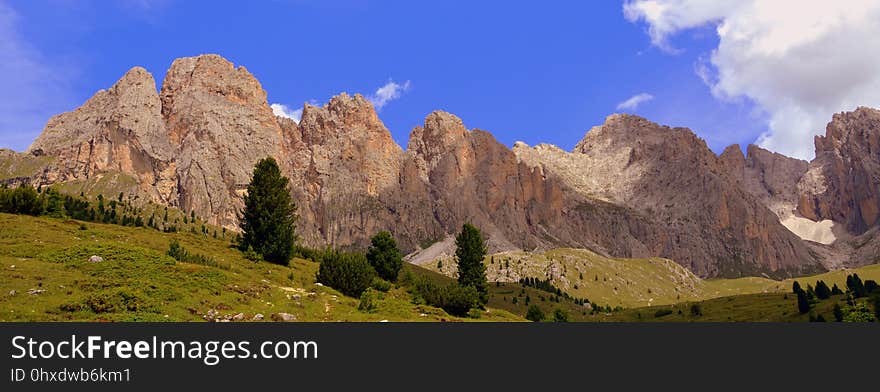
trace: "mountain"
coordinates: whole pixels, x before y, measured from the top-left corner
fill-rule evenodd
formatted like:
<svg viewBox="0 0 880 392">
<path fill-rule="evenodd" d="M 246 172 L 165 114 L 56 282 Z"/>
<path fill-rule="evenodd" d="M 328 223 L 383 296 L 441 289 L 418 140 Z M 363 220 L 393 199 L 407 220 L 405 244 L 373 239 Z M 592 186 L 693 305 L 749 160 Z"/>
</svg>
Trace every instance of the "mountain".
<svg viewBox="0 0 880 392">
<path fill-rule="evenodd" d="M 134 67 L 109 89 L 100 91 L 78 109 L 53 117 L 26 153 L 0 151 L 0 182 L 60 186 L 68 192 L 115 195 L 121 192 L 136 200 L 173 206 L 197 214 L 209 223 L 237 230 L 237 214 L 254 164 L 263 157 L 274 156 L 289 179 L 301 218 L 297 229 L 304 243 L 314 246 L 364 247 L 375 232 L 390 229 L 415 262 L 450 252 L 451 237 L 466 221 L 478 225 L 487 236 L 491 251 L 544 250 L 559 247 L 585 248 L 607 257 L 669 257 L 701 277 L 764 275 L 778 277 L 806 274 L 845 264 L 842 259 L 865 246 L 845 248 L 826 236 L 795 235 L 800 227 L 822 219 L 843 224 L 854 235 L 871 235 L 876 224 L 877 144 L 876 111 L 861 108 L 858 114 L 836 116 L 826 138 L 817 139 L 817 159 L 808 164 L 750 146 L 746 157 L 734 146 L 718 157 L 689 129 L 664 127 L 637 116 L 613 115 L 589 132 L 571 153 L 548 145 L 506 147 L 484 130 L 470 129 L 456 115 L 436 110 L 412 131 L 405 150 L 396 144 L 369 101 L 359 95 L 339 94 L 323 106 L 304 105 L 300 122 L 273 115 L 260 82 L 248 71 L 214 54 L 174 60 L 158 91 L 150 73 Z"/>
<path fill-rule="evenodd" d="M 714 276 L 803 274 L 819 269 L 819 261 L 801 240 L 779 223 L 778 218 L 758 199 L 729 178 L 723 159 L 715 155 L 704 142 L 688 129 L 662 126 L 637 116 L 627 115 L 611 115 L 603 125 L 592 128 L 570 154 L 552 146 L 541 146 L 531 149 L 521 144 L 514 148 L 523 160 L 559 175 L 579 194 L 631 209 L 651 222 L 652 233 L 636 233 L 649 254 L 625 256 L 660 256 L 673 259 L 701 276 Z"/>
</svg>

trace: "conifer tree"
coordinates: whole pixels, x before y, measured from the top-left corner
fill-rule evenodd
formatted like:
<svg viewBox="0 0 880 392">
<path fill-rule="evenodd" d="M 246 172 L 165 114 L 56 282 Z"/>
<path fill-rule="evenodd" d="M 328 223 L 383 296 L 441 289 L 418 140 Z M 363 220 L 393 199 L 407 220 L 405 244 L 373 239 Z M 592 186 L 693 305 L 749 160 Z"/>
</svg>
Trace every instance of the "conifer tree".
<svg viewBox="0 0 880 392">
<path fill-rule="evenodd" d="M 371 240 L 371 245 L 368 250 L 366 256 L 367 260 L 381 278 L 392 282 L 396 281 L 400 270 L 403 264 L 402 256 L 392 235 L 386 231 L 381 231 L 374 236 Z"/>
<path fill-rule="evenodd" d="M 456 256 L 458 264 L 458 281 L 460 285 L 474 287 L 480 295 L 480 302 L 485 305 L 488 301 L 488 284 L 485 271 L 486 269 L 482 262 L 487 252 L 486 244 L 479 230 L 471 224 L 465 224 L 456 238 Z"/>
<path fill-rule="evenodd" d="M 242 233 L 239 243 L 239 247 L 243 252 L 252 249 L 262 256 L 264 260 L 279 264 L 286 265 L 292 256 L 294 244 L 296 240 L 295 227 L 297 218 L 296 211 L 296 206 L 292 199 L 288 188 L 289 180 L 282 175 L 276 162 L 273 158 L 269 157 L 258 162 L 253 172 L 253 176 L 244 199 L 245 206 L 240 215 Z"/>
</svg>

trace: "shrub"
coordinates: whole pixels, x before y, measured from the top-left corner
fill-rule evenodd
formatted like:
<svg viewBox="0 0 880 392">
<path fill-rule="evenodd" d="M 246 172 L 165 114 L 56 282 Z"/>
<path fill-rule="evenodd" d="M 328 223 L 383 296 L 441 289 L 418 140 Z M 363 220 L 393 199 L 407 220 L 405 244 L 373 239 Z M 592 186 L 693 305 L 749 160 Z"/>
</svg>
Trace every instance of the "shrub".
<svg viewBox="0 0 880 392">
<path fill-rule="evenodd" d="M 243 253 L 243 257 L 248 260 L 256 262 L 258 261 L 262 261 L 263 260 L 262 256 L 253 249 L 253 247 L 249 246 L 248 247 Z"/>
<path fill-rule="evenodd" d="M 371 312 L 375 311 L 377 307 L 378 297 L 378 293 L 371 289 L 367 289 L 360 295 L 360 301 L 358 306 L 358 310 L 364 312 Z"/>
<path fill-rule="evenodd" d="M 527 319 L 534 322 L 540 322 L 544 320 L 545 316 L 542 310 L 536 305 L 530 305 L 527 311 L 526 318 Z"/>
<path fill-rule="evenodd" d="M 844 314 L 843 321 L 846 322 L 874 322 L 874 316 L 868 307 L 866 303 L 860 302 L 852 306 L 848 306 L 843 309 Z"/>
<path fill-rule="evenodd" d="M 700 303 L 695 303 L 690 306 L 690 312 L 692 316 L 702 316 L 702 312 Z"/>
<path fill-rule="evenodd" d="M 403 263 L 401 252 L 398 248 L 396 242 L 390 233 L 386 231 L 381 231 L 374 236 L 371 240 L 371 245 L 368 250 L 366 256 L 367 260 L 381 278 L 393 282 L 397 281 L 398 275 Z"/>
<path fill-rule="evenodd" d="M 473 287 L 467 286 L 462 286 L 454 283 L 446 286 L 439 286 L 428 278 L 422 277 L 416 279 L 411 290 L 412 294 L 429 305 L 441 308 L 449 314 L 462 317 L 467 316 L 470 309 L 479 306 L 479 294 Z"/>
<path fill-rule="evenodd" d="M 371 283 L 372 288 L 381 292 L 387 292 L 391 289 L 392 285 L 391 283 L 379 277 L 374 277 Z"/>
<path fill-rule="evenodd" d="M 230 266 L 219 263 L 213 258 L 200 254 L 194 253 L 190 253 L 176 240 L 172 240 L 169 246 L 169 250 L 165 253 L 169 256 L 180 262 L 203 265 L 213 267 L 229 270 Z"/>
<path fill-rule="evenodd" d="M 317 276 L 317 281 L 340 291 L 345 295 L 352 297 L 359 297 L 372 283 L 375 276 L 375 272 L 368 262 L 363 254 L 357 253 L 345 253 L 337 251 L 333 251 L 326 254 L 321 262 Z"/>
<path fill-rule="evenodd" d="M 569 317 L 568 313 L 564 310 L 560 308 L 558 308 L 554 310 L 554 322 L 567 322 L 569 321 Z"/>
<path fill-rule="evenodd" d="M 474 287 L 470 286 L 463 286 L 456 284 L 450 284 L 442 291 L 443 295 L 443 302 L 441 308 L 449 314 L 459 316 L 466 316 L 471 309 L 479 306 L 480 300 L 480 295 Z"/>
<path fill-rule="evenodd" d="M 654 317 L 657 318 L 663 317 L 669 315 L 673 313 L 674 312 L 670 309 L 660 309 L 655 312 Z"/>
</svg>

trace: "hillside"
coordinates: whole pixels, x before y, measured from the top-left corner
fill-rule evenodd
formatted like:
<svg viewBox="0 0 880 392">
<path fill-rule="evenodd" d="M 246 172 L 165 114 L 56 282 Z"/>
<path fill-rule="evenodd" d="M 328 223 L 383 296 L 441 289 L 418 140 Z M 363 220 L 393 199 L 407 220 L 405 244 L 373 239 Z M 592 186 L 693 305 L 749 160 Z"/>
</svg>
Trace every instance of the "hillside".
<svg viewBox="0 0 880 392">
<path fill-rule="evenodd" d="M 0 321 L 199 321 L 207 319 L 231 320 L 241 312 L 241 321 L 252 321 L 258 312 L 268 322 L 275 313 L 287 313 L 296 316 L 297 321 L 518 321 L 523 319 L 505 311 L 490 308 L 477 319 L 451 317 L 438 308 L 414 304 L 406 289 L 397 286 L 381 296 L 376 312 L 369 313 L 358 311 L 358 299 L 343 296 L 334 289 L 315 284 L 317 264 L 303 259 L 293 259 L 288 267 L 246 260 L 228 241 L 201 234 L 185 233 L 163 233 L 150 228 L 139 228 L 0 213 Z M 171 239 L 178 240 L 188 251 L 212 258 L 217 266 L 178 262 L 166 255 Z M 89 262 L 91 255 L 102 257 L 103 261 Z"/>
<path fill-rule="evenodd" d="M 550 280 L 552 284 L 576 298 L 586 298 L 597 304 L 630 308 L 665 305 L 690 301 L 701 301 L 714 298 L 752 294 L 773 293 L 789 293 L 795 280 L 805 287 L 809 284 L 815 286 L 817 280 L 824 280 L 829 286 L 836 283 L 839 287 L 845 287 L 846 275 L 856 273 L 863 279 L 880 280 L 880 264 L 851 269 L 845 269 L 809 276 L 780 280 L 775 280 L 762 277 L 750 277 L 731 279 L 702 279 L 670 260 L 659 258 L 629 259 L 604 257 L 588 250 L 578 249 L 556 249 L 543 252 L 504 252 L 491 255 L 484 260 L 489 280 L 506 283 L 518 282 L 522 278 L 531 277 Z M 447 257 L 423 263 L 422 267 L 455 277 L 455 264 L 451 258 Z"/>
</svg>

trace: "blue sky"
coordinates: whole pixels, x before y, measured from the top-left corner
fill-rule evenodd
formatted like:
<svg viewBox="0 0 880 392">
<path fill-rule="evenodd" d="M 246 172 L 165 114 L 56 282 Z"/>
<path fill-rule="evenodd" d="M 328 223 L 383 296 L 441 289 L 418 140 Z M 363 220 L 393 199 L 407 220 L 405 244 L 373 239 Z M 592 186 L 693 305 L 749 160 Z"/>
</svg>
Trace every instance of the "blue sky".
<svg viewBox="0 0 880 392">
<path fill-rule="evenodd" d="M 534 2 L 470 1 L 262 1 L 246 2 L 148 1 L 0 1 L 0 36 L 14 49 L 1 56 L 18 61 L 1 78 L 0 106 L 0 146 L 24 151 L 52 114 L 74 109 L 100 89 L 109 87 L 132 66 L 144 66 L 160 82 L 174 58 L 214 52 L 251 71 L 267 90 L 270 103 L 280 103 L 295 109 L 312 100 L 322 103 L 339 92 L 371 94 L 391 80 L 410 87 L 381 109 L 379 116 L 404 148 L 411 129 L 437 108 L 459 115 L 468 127 L 489 130 L 506 146 L 520 140 L 532 145 L 545 141 L 570 150 L 591 126 L 601 124 L 608 114 L 624 111 L 639 114 L 659 123 L 692 128 L 717 152 L 732 143 L 751 144 L 767 127 L 767 120 L 748 98 L 718 99 L 694 70 L 720 42 L 711 22 L 669 38 L 677 53 L 661 49 L 647 32 L 648 23 L 625 19 L 622 2 L 544 1 L 538 7 Z M 654 97 L 633 108 L 618 110 L 617 105 L 641 93 Z"/>
</svg>

